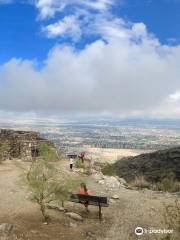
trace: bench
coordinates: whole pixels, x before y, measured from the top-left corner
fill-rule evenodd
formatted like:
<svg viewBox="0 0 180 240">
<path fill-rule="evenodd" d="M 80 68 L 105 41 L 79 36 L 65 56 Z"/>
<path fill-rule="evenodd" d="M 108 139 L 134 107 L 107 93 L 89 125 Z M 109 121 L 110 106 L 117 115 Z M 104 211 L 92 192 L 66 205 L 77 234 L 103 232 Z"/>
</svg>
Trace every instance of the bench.
<svg viewBox="0 0 180 240">
<path fill-rule="evenodd" d="M 67 154 L 68 159 L 69 158 L 73 158 L 74 159 L 78 157 L 78 155 L 76 154 Z"/>
<path fill-rule="evenodd" d="M 88 205 L 92 205 L 100 207 L 99 208 L 99 219 L 102 220 L 102 215 L 101 208 L 104 207 L 108 207 L 109 205 L 107 199 L 107 197 L 94 196 L 90 195 L 73 194 L 72 194 L 69 200 L 69 201 L 77 203 L 81 203 L 81 201 L 87 201 L 88 203 Z"/>
</svg>

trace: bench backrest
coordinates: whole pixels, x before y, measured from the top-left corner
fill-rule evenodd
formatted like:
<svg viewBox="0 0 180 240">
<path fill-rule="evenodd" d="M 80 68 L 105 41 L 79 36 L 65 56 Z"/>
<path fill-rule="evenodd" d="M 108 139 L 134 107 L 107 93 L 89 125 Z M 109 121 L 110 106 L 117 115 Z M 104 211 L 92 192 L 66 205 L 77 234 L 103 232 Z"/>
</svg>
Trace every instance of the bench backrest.
<svg viewBox="0 0 180 240">
<path fill-rule="evenodd" d="M 96 196 L 90 195 L 73 194 L 72 194 L 70 199 L 72 200 L 73 199 L 78 199 L 80 201 L 89 201 L 97 203 L 101 203 L 105 204 L 109 203 L 107 201 L 107 197 Z"/>
<path fill-rule="evenodd" d="M 67 157 L 70 158 L 75 158 L 73 159 L 77 158 L 77 154 L 67 154 Z"/>
</svg>

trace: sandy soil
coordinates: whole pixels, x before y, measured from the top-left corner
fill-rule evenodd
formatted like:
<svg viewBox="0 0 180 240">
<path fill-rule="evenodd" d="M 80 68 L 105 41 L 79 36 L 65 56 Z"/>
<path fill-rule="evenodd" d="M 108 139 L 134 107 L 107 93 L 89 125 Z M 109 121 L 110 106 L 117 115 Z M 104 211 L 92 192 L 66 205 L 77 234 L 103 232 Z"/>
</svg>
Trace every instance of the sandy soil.
<svg viewBox="0 0 180 240">
<path fill-rule="evenodd" d="M 124 157 L 131 156 L 136 156 L 140 154 L 149 152 L 151 152 L 147 150 L 129 149 L 120 149 L 102 148 L 87 148 L 86 150 L 88 157 L 94 159 L 92 160 L 96 160 L 100 162 L 105 162 L 112 163 Z"/>
<path fill-rule="evenodd" d="M 24 187 L 19 185 L 19 180 L 22 173 L 23 172 L 22 167 L 26 168 L 28 164 L 17 160 L 13 160 L 11 161 L 7 161 L 0 165 L 0 223 L 5 222 L 15 224 L 17 228 L 14 233 L 7 238 L 3 238 L 0 234 L 0 240 L 69 240 L 84 240 L 88 239 L 107 240 L 125 240 L 148 239 L 155 240 L 163 236 L 151 235 L 145 235 L 138 238 L 134 233 L 134 229 L 138 226 L 149 228 L 166 228 L 163 217 L 163 205 L 173 202 L 176 196 L 169 194 L 152 192 L 148 190 L 144 191 L 140 191 L 130 190 L 123 187 L 117 190 L 108 190 L 102 185 L 98 184 L 96 180 L 91 176 L 89 177 L 85 177 L 90 193 L 96 195 L 102 195 L 110 197 L 115 194 L 119 194 L 119 199 L 113 203 L 107 208 L 103 208 L 103 222 L 99 223 L 97 207 L 90 206 L 90 214 L 87 215 L 84 211 L 83 206 L 79 204 L 67 203 L 65 207 L 70 211 L 76 212 L 82 215 L 85 220 L 81 223 L 77 223 L 77 227 L 69 227 L 69 224 L 74 222 L 62 213 L 52 210 L 48 210 L 52 220 L 48 225 L 43 224 L 40 211 L 37 204 L 31 202 L 29 198 L 29 194 Z M 62 161 L 59 166 L 60 169 L 71 175 L 72 174 L 77 177 L 79 177 L 78 173 L 74 172 L 69 172 L 67 161 Z"/>
</svg>

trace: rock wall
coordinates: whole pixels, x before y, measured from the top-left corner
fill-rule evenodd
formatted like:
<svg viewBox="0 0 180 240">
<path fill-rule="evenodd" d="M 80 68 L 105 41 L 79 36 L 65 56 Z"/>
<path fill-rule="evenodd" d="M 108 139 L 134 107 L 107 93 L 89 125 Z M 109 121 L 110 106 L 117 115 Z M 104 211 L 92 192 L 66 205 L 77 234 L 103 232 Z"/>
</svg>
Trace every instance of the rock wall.
<svg viewBox="0 0 180 240">
<path fill-rule="evenodd" d="M 17 158 L 21 159 L 25 161 L 32 161 L 33 157 L 37 157 L 39 153 L 39 148 L 41 144 L 46 144 L 51 147 L 55 147 L 54 146 L 53 142 L 40 137 L 39 133 L 31 131 L 19 131 L 8 129 L 0 129 L 0 143 L 1 153 L 3 150 L 3 155 L 5 159 L 10 159 Z"/>
</svg>

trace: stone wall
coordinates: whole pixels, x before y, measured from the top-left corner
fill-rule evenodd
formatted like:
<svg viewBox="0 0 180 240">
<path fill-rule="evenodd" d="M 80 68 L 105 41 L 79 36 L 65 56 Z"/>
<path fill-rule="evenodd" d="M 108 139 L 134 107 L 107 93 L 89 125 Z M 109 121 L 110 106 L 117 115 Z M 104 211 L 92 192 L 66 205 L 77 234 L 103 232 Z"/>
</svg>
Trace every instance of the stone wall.
<svg viewBox="0 0 180 240">
<path fill-rule="evenodd" d="M 21 159 L 25 161 L 32 161 L 33 157 L 34 157 L 38 156 L 39 152 L 39 148 L 41 144 L 46 144 L 51 147 L 55 147 L 54 146 L 53 142 L 40 137 L 39 133 L 31 131 L 19 131 L 8 129 L 0 129 L 0 147 L 2 147 L 4 154 L 3 153 L 4 158 L 9 159 L 17 158 Z"/>
</svg>

